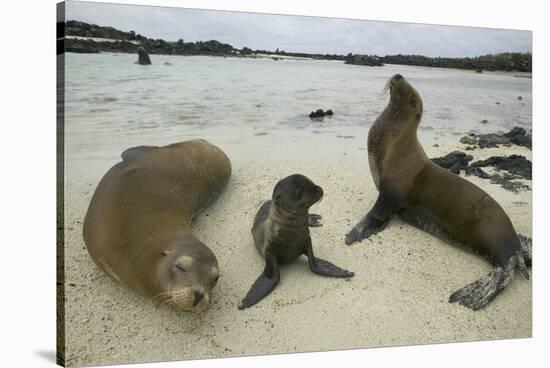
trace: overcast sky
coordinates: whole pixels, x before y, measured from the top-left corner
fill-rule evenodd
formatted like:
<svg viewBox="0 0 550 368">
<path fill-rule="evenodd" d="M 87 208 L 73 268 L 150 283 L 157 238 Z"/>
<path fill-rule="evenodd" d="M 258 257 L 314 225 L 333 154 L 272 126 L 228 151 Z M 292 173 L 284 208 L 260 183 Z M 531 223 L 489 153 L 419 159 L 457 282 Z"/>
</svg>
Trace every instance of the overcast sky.
<svg viewBox="0 0 550 368">
<path fill-rule="evenodd" d="M 130 5 L 92 3 L 67 1 L 66 20 L 78 20 L 103 26 L 110 26 L 125 31 L 133 30 L 147 37 L 175 41 L 181 38 L 187 41 L 205 41 L 213 39 L 230 44 L 236 48 L 249 47 L 253 49 L 280 50 L 294 52 L 342 54 L 353 53 L 384 55 L 399 54 L 415 54 L 448 57 L 475 56 L 511 51 L 516 52 L 532 52 L 532 36 L 530 31 L 523 31 L 465 27 L 457 27 L 404 23 L 261 14 Z"/>
</svg>

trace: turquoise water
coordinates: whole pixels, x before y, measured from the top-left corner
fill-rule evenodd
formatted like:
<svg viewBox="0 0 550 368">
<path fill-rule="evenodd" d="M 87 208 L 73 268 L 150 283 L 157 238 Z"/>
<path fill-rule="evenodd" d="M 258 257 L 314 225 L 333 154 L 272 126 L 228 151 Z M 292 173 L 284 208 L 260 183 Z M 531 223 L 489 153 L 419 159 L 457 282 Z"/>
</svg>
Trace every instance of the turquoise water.
<svg viewBox="0 0 550 368">
<path fill-rule="evenodd" d="M 67 159 L 116 158 L 126 147 L 144 144 L 162 144 L 198 137 L 209 139 L 235 155 L 249 156 L 259 149 L 262 155 L 273 158 L 296 155 L 295 145 L 305 141 L 320 147 L 311 154 L 322 155 L 326 146 L 343 148 L 354 147 L 348 154 L 363 158 L 368 128 L 386 105 L 388 96 L 382 92 L 387 79 L 396 73 L 402 73 L 422 95 L 425 110 L 418 135 L 423 144 L 456 141 L 469 131 L 485 133 L 508 130 L 516 125 L 531 129 L 532 111 L 531 79 L 516 77 L 510 74 L 476 73 L 468 71 L 391 65 L 380 67 L 364 67 L 329 61 L 252 59 L 194 56 L 190 57 L 151 55 L 153 66 L 136 65 L 137 55 L 123 54 L 82 54 L 66 53 L 65 119 Z M 334 115 L 321 121 L 312 121 L 307 115 L 318 108 L 333 109 Z"/>
</svg>

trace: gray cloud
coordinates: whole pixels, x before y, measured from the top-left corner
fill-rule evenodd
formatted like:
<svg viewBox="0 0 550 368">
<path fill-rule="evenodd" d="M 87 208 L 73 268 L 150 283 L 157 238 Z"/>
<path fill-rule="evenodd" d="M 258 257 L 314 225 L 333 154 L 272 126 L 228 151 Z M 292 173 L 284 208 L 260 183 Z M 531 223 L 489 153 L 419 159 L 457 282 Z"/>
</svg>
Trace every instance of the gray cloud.
<svg viewBox="0 0 550 368">
<path fill-rule="evenodd" d="M 277 49 L 294 52 L 347 54 L 347 52 L 383 55 L 392 54 L 416 54 L 447 57 L 474 56 L 508 51 L 519 52 L 532 52 L 532 32 L 526 31 L 387 22 L 246 13 L 130 5 L 93 3 L 67 1 L 66 19 L 83 21 L 104 26 L 111 26 L 124 31 L 133 30 L 145 36 L 173 41 L 182 38 L 186 41 L 202 41 L 214 39 L 241 48 L 245 46 L 255 49 L 273 50 Z"/>
</svg>

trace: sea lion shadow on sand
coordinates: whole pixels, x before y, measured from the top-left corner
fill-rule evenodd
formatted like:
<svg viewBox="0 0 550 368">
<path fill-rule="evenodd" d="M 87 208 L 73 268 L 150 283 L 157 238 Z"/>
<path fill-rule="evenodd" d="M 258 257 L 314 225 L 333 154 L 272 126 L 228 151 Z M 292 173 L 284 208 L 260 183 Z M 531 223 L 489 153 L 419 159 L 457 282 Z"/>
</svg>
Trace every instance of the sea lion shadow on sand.
<svg viewBox="0 0 550 368">
<path fill-rule="evenodd" d="M 517 234 L 510 220 L 500 205 L 484 191 L 470 182 L 438 166 L 428 159 L 417 137 L 417 129 L 422 116 L 423 106 L 421 95 L 398 73 L 389 80 L 390 102 L 369 130 L 368 139 L 369 166 L 379 195 L 373 207 L 345 237 L 345 243 L 349 246 L 384 230 L 395 215 L 399 215 L 404 221 L 446 241 L 462 245 L 488 257 L 496 267 L 491 273 L 451 294 L 449 302 L 457 302 L 474 310 L 482 308 L 494 299 L 511 281 L 516 268 L 529 280 L 527 266 L 531 261 L 530 239 Z"/>
<path fill-rule="evenodd" d="M 309 227 L 317 227 L 322 226 L 320 222 L 322 216 L 308 213 L 309 208 L 323 197 L 323 190 L 304 175 L 294 174 L 278 182 L 273 191 L 272 199 L 262 204 L 257 213 L 251 230 L 256 248 L 265 260 L 265 267 L 262 273 L 253 284 L 238 309 L 244 309 L 252 306 L 268 295 L 273 290 L 280 280 L 280 265 L 290 264 L 295 262 L 302 254 L 307 257 L 310 270 L 319 275 L 341 278 L 351 278 L 354 274 L 314 255 L 309 231 Z"/>
</svg>

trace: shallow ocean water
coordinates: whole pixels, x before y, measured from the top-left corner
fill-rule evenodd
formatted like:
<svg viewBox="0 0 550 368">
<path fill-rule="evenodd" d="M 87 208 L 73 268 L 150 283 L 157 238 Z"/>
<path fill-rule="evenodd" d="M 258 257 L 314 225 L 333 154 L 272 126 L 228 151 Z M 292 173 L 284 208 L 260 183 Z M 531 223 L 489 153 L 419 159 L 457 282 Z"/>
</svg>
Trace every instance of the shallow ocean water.
<svg viewBox="0 0 550 368">
<path fill-rule="evenodd" d="M 424 145 L 456 141 L 469 132 L 487 133 L 508 130 L 517 125 L 530 130 L 532 117 L 532 80 L 508 74 L 486 73 L 479 74 L 471 71 L 391 65 L 380 67 L 357 66 L 332 61 L 259 59 L 192 56 L 151 55 L 153 64 L 149 66 L 136 65 L 137 56 L 129 54 L 82 54 L 66 53 L 65 58 L 66 79 L 65 101 L 66 157 L 69 161 L 93 154 L 102 159 L 119 155 L 131 141 L 133 145 L 163 144 L 200 137 L 222 146 L 230 155 L 242 158 L 292 158 L 299 150 L 295 149 L 305 139 L 319 142 L 318 149 L 303 152 L 325 160 L 335 155 L 327 147 L 342 146 L 340 140 L 347 139 L 348 158 L 364 158 L 368 128 L 387 104 L 388 96 L 383 90 L 388 78 L 397 72 L 406 77 L 421 94 L 424 104 L 424 114 L 419 130 L 419 138 Z M 311 120 L 307 115 L 318 108 L 334 110 L 334 115 L 318 121 Z"/>
</svg>

